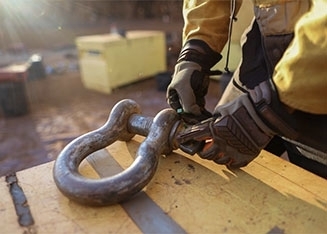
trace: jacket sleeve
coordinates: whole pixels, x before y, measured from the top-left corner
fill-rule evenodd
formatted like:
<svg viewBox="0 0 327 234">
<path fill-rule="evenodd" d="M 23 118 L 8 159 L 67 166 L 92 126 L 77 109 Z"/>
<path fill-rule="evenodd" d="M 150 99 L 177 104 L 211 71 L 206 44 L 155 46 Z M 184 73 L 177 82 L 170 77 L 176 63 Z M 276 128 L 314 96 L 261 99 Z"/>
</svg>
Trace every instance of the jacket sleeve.
<svg viewBox="0 0 327 234">
<path fill-rule="evenodd" d="M 227 42 L 230 17 L 233 0 L 228 1 L 206 0 L 184 0 L 183 5 L 184 28 L 183 29 L 183 45 L 187 41 L 191 39 L 197 39 L 202 40 L 208 44 L 213 50 L 219 53 L 221 52 Z M 241 5 L 241 1 L 237 0 L 235 3 L 235 14 L 237 13 Z"/>
<path fill-rule="evenodd" d="M 314 114 L 327 114 L 327 68 L 326 64 L 327 58 L 327 16 L 326 12 L 327 0 L 315 0 L 313 4 L 308 12 L 300 18 L 296 25 L 294 39 L 275 68 L 275 71 L 273 79 L 282 102 L 295 109 Z"/>
</svg>

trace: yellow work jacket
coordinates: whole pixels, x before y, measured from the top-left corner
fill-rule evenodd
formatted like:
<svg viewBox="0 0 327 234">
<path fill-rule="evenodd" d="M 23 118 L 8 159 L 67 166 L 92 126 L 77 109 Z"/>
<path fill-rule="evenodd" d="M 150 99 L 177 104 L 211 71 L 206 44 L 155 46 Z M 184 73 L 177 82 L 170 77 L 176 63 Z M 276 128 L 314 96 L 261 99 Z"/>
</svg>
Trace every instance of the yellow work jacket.
<svg viewBox="0 0 327 234">
<path fill-rule="evenodd" d="M 327 7 L 327 0 L 253 0 L 254 6 L 254 15 L 260 28 L 260 32 L 265 36 L 274 35 L 281 35 L 294 32 L 294 38 L 275 67 L 273 75 L 273 79 L 281 101 L 285 104 L 295 109 L 314 114 L 327 114 L 327 15 L 326 11 Z M 232 5 L 231 1 L 213 0 L 184 0 L 183 9 L 184 22 L 183 37 L 184 42 L 191 39 L 199 39 L 204 41 L 214 50 L 220 53 L 224 47 L 228 39 L 229 24 Z M 236 0 L 235 13 L 240 9 L 241 0 Z"/>
</svg>

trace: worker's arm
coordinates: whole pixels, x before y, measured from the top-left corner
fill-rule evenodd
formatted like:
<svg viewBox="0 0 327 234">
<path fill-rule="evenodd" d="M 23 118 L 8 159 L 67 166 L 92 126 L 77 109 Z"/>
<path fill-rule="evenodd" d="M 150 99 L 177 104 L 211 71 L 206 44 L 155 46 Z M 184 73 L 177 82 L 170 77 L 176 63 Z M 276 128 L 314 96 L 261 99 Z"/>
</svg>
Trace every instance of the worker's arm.
<svg viewBox="0 0 327 234">
<path fill-rule="evenodd" d="M 327 57 L 327 13 L 326 15 L 327 4 L 327 0 L 315 0 L 313 3 L 309 12 L 302 16 L 296 25 L 295 30 L 295 35 L 292 43 L 286 51 L 276 67 L 273 79 L 275 84 L 281 101 L 292 108 L 307 112 L 314 114 L 327 114 L 327 77 L 326 79 L 327 69 L 326 63 Z"/>
<path fill-rule="evenodd" d="M 233 0 L 228 1 L 206 0 L 201 0 L 195 1 L 189 0 L 185 0 L 183 6 L 184 27 L 183 30 L 183 40 L 184 44 L 188 41 L 192 39 L 196 39 L 201 40 L 205 42 L 216 52 L 220 53 L 224 47 L 227 41 L 228 37 L 229 25 L 231 13 L 234 8 L 234 17 L 240 9 L 241 4 L 240 0 L 235 1 Z"/>
<path fill-rule="evenodd" d="M 202 151 L 198 153 L 202 158 L 209 159 L 221 164 L 226 164 L 231 167 L 239 167 L 245 165 L 254 159 L 275 134 L 282 136 L 297 143 L 297 147 L 303 147 L 301 152 L 316 152 L 305 154 L 311 159 L 310 163 L 320 164 L 316 168 L 326 168 L 324 152 L 325 152 L 324 129 L 327 111 L 327 81 L 326 77 L 327 69 L 325 62 L 327 58 L 327 16 L 325 12 L 327 0 L 317 0 L 312 5 L 309 12 L 303 15 L 296 24 L 292 42 L 275 68 L 274 83 L 267 81 L 260 84 L 246 94 L 241 95 L 232 101 L 217 107 L 214 112 L 218 117 L 211 128 L 213 142 L 206 144 Z M 312 113 L 311 121 L 317 120 L 322 123 L 319 130 L 314 132 L 307 129 L 313 128 L 316 123 L 307 128 L 303 123 L 310 123 L 310 120 L 303 122 L 303 116 L 310 116 L 302 113 Z M 313 135 L 322 136 L 321 140 Z M 307 134 L 313 134 L 311 139 Z M 295 112 L 289 111 L 293 108 Z"/>
<path fill-rule="evenodd" d="M 228 39 L 229 24 L 231 16 L 235 16 L 240 6 L 240 1 L 218 1 L 214 0 L 210 1 L 199 0 L 197 1 L 185 0 L 183 6 L 183 14 L 185 23 L 183 31 L 183 46 L 178 59 L 172 81 L 169 86 L 167 92 L 167 99 L 170 106 L 179 112 L 191 117 L 195 116 L 197 120 L 202 120 L 207 118 L 211 115 L 205 108 L 205 96 L 207 92 L 209 81 L 208 75 L 210 70 L 221 58 L 220 54 Z"/>
</svg>

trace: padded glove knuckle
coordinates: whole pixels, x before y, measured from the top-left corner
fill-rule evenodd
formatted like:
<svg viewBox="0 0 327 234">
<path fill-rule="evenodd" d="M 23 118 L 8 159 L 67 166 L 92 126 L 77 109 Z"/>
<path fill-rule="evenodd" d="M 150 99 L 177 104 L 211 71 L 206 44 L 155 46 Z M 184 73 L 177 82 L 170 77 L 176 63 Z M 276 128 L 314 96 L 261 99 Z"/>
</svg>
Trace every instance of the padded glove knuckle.
<svg viewBox="0 0 327 234">
<path fill-rule="evenodd" d="M 273 136 L 270 131 L 265 131 L 267 129 L 256 114 L 251 102 L 250 103 L 247 95 L 242 95 L 238 99 L 219 108 L 220 112 L 218 118 L 210 125 L 210 129 L 214 144 L 210 147 L 205 147 L 199 155 L 209 158 L 207 155 L 210 151 L 210 157 L 215 163 L 227 165 L 228 168 L 236 168 L 245 166 L 259 155 L 260 151 L 267 145 Z"/>
</svg>

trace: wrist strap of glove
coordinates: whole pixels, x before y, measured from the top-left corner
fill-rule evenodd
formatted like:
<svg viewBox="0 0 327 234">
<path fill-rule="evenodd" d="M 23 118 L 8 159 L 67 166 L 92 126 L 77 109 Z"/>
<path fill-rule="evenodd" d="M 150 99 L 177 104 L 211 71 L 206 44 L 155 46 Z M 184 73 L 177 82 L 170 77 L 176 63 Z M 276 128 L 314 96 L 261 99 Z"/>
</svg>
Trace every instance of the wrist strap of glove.
<svg viewBox="0 0 327 234">
<path fill-rule="evenodd" d="M 202 68 L 203 70 L 208 72 L 215 64 L 221 60 L 222 56 L 218 53 L 212 50 L 205 42 L 200 40 L 193 39 L 186 42 L 181 51 L 177 62 L 178 63 L 182 61 L 190 61 L 198 63 Z"/>
<path fill-rule="evenodd" d="M 327 121 L 327 117 L 322 115 L 311 115 L 300 111 L 296 111 L 289 113 L 283 104 L 279 100 L 272 84 L 271 81 L 264 81 L 252 90 L 249 91 L 250 96 L 258 113 L 266 124 L 279 135 L 283 137 L 284 139 L 305 150 L 308 154 L 302 152 L 302 155 L 321 163 L 327 165 L 327 161 L 326 150 L 327 152 L 326 141 L 327 136 L 324 132 L 324 126 L 326 126 Z"/>
<path fill-rule="evenodd" d="M 249 90 L 249 93 L 252 100 L 253 101 L 257 111 L 272 129 L 274 129 L 276 133 L 280 135 L 285 136 L 291 139 L 298 139 L 298 133 L 284 120 L 290 118 L 287 116 L 287 112 L 282 110 L 283 108 L 275 96 L 276 95 L 273 91 L 273 87 L 269 80 L 261 83 L 252 90 Z M 280 110 L 279 113 L 276 113 L 276 110 Z M 274 106 L 278 105 L 278 107 Z M 291 120 L 287 121 L 290 122 Z"/>
</svg>

